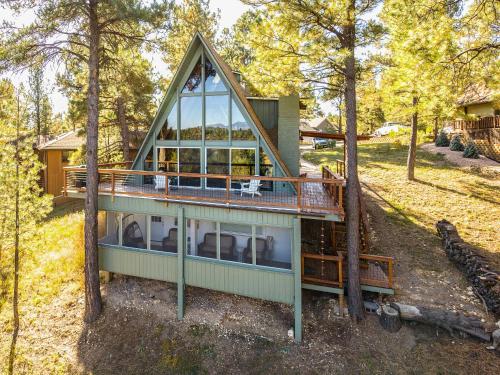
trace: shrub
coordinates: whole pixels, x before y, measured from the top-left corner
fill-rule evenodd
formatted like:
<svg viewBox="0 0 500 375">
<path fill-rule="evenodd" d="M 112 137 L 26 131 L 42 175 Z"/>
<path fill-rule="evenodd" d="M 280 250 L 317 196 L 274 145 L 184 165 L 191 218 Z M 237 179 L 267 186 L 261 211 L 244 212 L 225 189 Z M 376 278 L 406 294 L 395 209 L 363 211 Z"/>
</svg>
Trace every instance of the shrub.
<svg viewBox="0 0 500 375">
<path fill-rule="evenodd" d="M 460 135 L 457 134 L 452 137 L 449 148 L 453 151 L 464 151 L 464 146 L 461 140 L 461 139 Z"/>
<path fill-rule="evenodd" d="M 442 130 L 437 137 L 435 143 L 436 146 L 439 147 L 448 147 L 450 143 L 447 135 Z"/>
<path fill-rule="evenodd" d="M 479 158 L 479 151 L 477 147 L 473 141 L 468 141 L 464 149 L 463 153 L 463 157 L 468 158 L 472 158 L 476 159 Z"/>
</svg>

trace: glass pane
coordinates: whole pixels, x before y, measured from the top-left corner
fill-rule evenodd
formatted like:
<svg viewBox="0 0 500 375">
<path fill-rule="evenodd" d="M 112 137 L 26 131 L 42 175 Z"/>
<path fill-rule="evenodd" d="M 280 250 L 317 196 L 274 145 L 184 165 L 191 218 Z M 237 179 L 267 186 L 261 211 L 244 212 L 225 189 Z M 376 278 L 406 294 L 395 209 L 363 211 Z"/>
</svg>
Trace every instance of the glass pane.
<svg viewBox="0 0 500 375">
<path fill-rule="evenodd" d="M 232 140 L 254 140 L 256 139 L 251 129 L 250 124 L 246 120 L 239 109 L 239 108 L 234 100 L 232 100 Z"/>
<path fill-rule="evenodd" d="M 144 162 L 144 171 L 154 171 L 153 151 L 153 147 L 151 147 L 149 151 L 146 155 Z M 154 180 L 154 178 L 151 174 L 151 176 L 144 176 L 143 178 L 144 180 L 144 184 L 152 185 Z"/>
<path fill-rule="evenodd" d="M 177 232 L 176 217 L 160 216 L 151 216 L 151 249 L 154 250 L 176 253 L 177 251 L 177 243 L 178 241 Z"/>
<path fill-rule="evenodd" d="M 257 236 L 256 241 L 256 264 L 259 265 L 278 268 L 291 269 L 291 257 L 292 251 L 291 234 L 291 230 L 287 228 L 271 227 L 262 227 L 262 235 Z"/>
<path fill-rule="evenodd" d="M 195 96 L 193 97 L 181 97 L 181 110 L 180 133 L 180 140 L 202 140 L 202 96 Z"/>
<path fill-rule="evenodd" d="M 216 258 L 217 252 L 217 236 L 216 223 L 211 221 L 188 219 L 187 222 L 187 254 L 210 258 Z"/>
<path fill-rule="evenodd" d="M 123 234 L 122 241 L 123 246 L 127 247 L 145 249 L 147 248 L 146 243 L 146 215 L 128 214 L 123 214 L 122 225 Z"/>
<path fill-rule="evenodd" d="M 119 228 L 119 214 L 114 212 L 100 211 L 98 213 L 98 242 L 102 244 L 117 245 L 119 244 L 118 236 Z"/>
<path fill-rule="evenodd" d="M 177 148 L 158 148 L 158 157 L 157 161 L 158 165 L 158 171 L 168 172 L 172 172 L 176 173 L 178 171 L 177 166 L 177 160 L 178 162 L 177 153 Z"/>
<path fill-rule="evenodd" d="M 157 137 L 158 140 L 177 140 L 177 103 L 174 104 L 170 111 L 168 115 L 165 123 L 160 130 Z"/>
<path fill-rule="evenodd" d="M 202 71 L 201 56 L 192 71 L 183 88 L 182 93 L 197 93 L 202 91 L 201 83 L 202 79 Z"/>
<path fill-rule="evenodd" d="M 205 65 L 205 92 L 228 91 L 220 76 L 211 62 L 206 58 Z"/>
<path fill-rule="evenodd" d="M 179 173 L 201 173 L 200 164 L 200 148 L 179 148 Z M 200 187 L 200 178 L 196 177 L 180 177 L 180 181 L 179 184 L 183 186 L 187 186 Z"/>
<path fill-rule="evenodd" d="M 221 251 L 221 259 L 235 261 L 252 264 L 252 227 L 249 225 L 221 223 L 221 250 L 222 248 L 222 240 L 235 243 L 235 250 L 232 252 L 225 252 Z"/>
<path fill-rule="evenodd" d="M 269 176 L 269 177 L 273 176 L 273 165 L 271 160 L 267 154 L 263 149 L 262 146 L 259 151 L 259 164 L 260 162 L 259 168 L 260 166 L 259 175 L 262 176 Z M 262 185 L 261 189 L 264 190 L 268 190 L 272 191 L 273 189 L 273 182 L 271 181 L 261 181 Z"/>
<path fill-rule="evenodd" d="M 206 96 L 206 105 L 205 109 L 206 113 L 205 132 L 205 140 L 229 140 L 229 130 L 228 126 L 229 118 L 228 103 L 229 99 L 227 95 Z"/>
<path fill-rule="evenodd" d="M 231 149 L 231 176 L 251 176 L 255 175 L 255 149 Z M 238 179 L 232 178 L 232 189 L 240 189 L 241 187 L 240 182 Z M 249 182 L 247 181 L 240 181 L 242 182 Z"/>
<path fill-rule="evenodd" d="M 229 149 L 222 149 L 209 148 L 207 151 L 207 174 L 218 174 L 229 175 Z M 216 188 L 226 188 L 226 180 L 217 178 L 207 178 L 207 187 Z"/>
</svg>

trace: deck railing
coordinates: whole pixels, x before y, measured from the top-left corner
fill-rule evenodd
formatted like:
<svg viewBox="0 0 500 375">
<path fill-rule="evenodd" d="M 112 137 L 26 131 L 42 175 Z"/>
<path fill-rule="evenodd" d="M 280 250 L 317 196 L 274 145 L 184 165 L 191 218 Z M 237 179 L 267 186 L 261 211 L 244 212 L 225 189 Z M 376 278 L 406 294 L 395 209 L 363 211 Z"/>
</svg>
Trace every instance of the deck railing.
<svg viewBox="0 0 500 375">
<path fill-rule="evenodd" d="M 475 120 L 458 120 L 452 121 L 447 123 L 447 125 L 452 127 L 455 130 L 462 130 L 483 129 L 500 128 L 500 116 L 490 116 L 486 117 L 483 117 L 479 119 Z"/>
<path fill-rule="evenodd" d="M 347 258 L 345 252 L 337 252 L 337 255 L 325 255 L 302 252 L 302 259 L 301 263 L 302 275 L 302 281 L 308 283 L 327 285 L 342 288 L 347 280 Z M 393 289 L 393 269 L 394 259 L 391 257 L 367 254 L 359 254 L 360 266 L 360 281 L 361 285 L 380 287 L 381 288 Z"/>
<path fill-rule="evenodd" d="M 146 197 L 171 200 L 203 203 L 206 202 L 218 204 L 271 208 L 293 209 L 298 211 L 339 214 L 343 218 L 344 212 L 342 202 L 343 180 L 327 178 L 244 176 L 192 173 L 160 172 L 118 169 L 98 169 L 99 193 L 104 194 Z M 86 168 L 80 167 L 65 167 L 64 172 L 64 192 L 86 192 Z M 253 195 L 242 192 L 242 184 L 247 184 L 253 181 L 260 184 L 257 194 Z"/>
</svg>

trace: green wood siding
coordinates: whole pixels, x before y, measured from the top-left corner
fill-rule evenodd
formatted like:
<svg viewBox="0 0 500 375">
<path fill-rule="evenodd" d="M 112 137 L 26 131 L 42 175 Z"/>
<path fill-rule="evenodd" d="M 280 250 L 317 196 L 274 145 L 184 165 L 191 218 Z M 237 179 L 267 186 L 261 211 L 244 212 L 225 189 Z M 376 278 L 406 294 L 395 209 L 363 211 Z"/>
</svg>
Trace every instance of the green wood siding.
<svg viewBox="0 0 500 375">
<path fill-rule="evenodd" d="M 127 275 L 171 282 L 177 282 L 177 256 L 151 252 L 147 252 L 143 250 L 137 250 L 99 246 L 99 266 L 100 270 Z"/>
<path fill-rule="evenodd" d="M 235 265 L 231 265 L 226 262 L 220 262 L 201 260 L 190 258 L 185 258 L 185 266 L 184 273 L 186 285 L 199 287 L 261 299 L 289 304 L 294 304 L 294 276 L 292 272 L 285 272 L 259 269 Z"/>
</svg>

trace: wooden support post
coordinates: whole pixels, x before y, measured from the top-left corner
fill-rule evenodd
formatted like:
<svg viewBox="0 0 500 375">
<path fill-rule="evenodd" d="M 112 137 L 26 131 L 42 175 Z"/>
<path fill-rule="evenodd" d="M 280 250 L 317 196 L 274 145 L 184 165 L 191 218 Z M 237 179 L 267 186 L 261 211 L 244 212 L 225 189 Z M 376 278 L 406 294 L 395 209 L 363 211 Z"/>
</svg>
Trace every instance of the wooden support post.
<svg viewBox="0 0 500 375">
<path fill-rule="evenodd" d="M 231 181 L 230 176 L 226 176 L 226 203 L 229 204 L 230 202 L 230 187 Z"/>
<path fill-rule="evenodd" d="M 112 202 L 114 202 L 115 190 L 115 176 L 114 172 L 111 172 L 111 190 L 112 198 Z"/>
<path fill-rule="evenodd" d="M 302 201 L 301 203 L 302 196 L 301 185 L 302 185 L 301 181 L 298 181 L 297 184 L 297 208 L 299 213 L 301 211 Z"/>
<path fill-rule="evenodd" d="M 295 320 L 294 329 L 294 338 L 297 343 L 302 342 L 302 291 L 301 268 L 299 265 L 301 264 L 301 222 L 300 218 L 294 218 L 293 223 L 293 252 L 294 274 L 294 322 Z"/>
<path fill-rule="evenodd" d="M 63 170 L 63 194 L 66 198 L 67 196 L 67 171 L 65 170 Z M 45 179 L 45 184 L 47 184 L 47 182 Z M 46 188 L 46 187 L 47 186 L 43 187 Z"/>
<path fill-rule="evenodd" d="M 104 282 L 107 283 L 111 282 L 113 278 L 113 273 L 108 271 L 101 271 L 104 279 Z"/>
<path fill-rule="evenodd" d="M 388 288 L 391 289 L 393 288 L 393 260 L 391 257 L 388 262 Z"/>
<path fill-rule="evenodd" d="M 177 270 L 177 316 L 178 320 L 182 320 L 184 316 L 184 256 L 185 248 L 184 250 L 185 238 L 185 233 L 184 212 L 183 208 L 178 208 L 177 223 L 178 223 L 177 250 L 178 255 Z"/>
<path fill-rule="evenodd" d="M 339 208 L 342 208 L 343 206 L 343 188 L 342 184 L 340 184 L 338 185 L 339 189 L 339 197 L 338 204 Z"/>
</svg>

